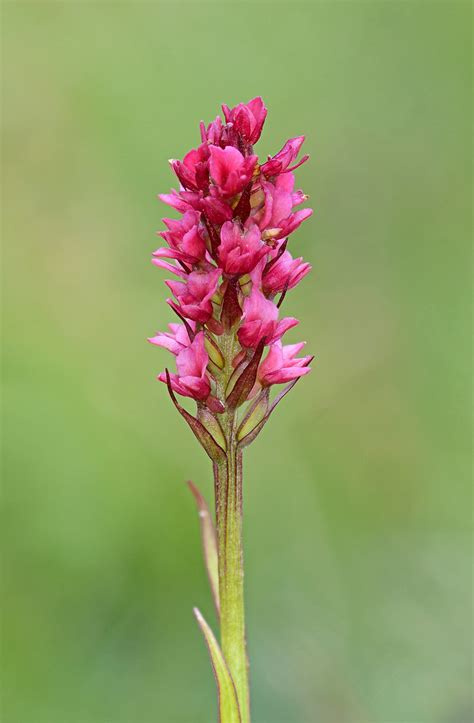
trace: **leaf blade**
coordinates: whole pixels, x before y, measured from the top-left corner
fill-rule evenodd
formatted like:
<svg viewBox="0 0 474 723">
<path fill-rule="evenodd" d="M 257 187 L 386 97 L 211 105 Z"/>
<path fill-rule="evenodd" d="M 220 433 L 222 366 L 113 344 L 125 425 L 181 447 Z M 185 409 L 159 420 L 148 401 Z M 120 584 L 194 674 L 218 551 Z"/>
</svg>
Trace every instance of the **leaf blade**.
<svg viewBox="0 0 474 723">
<path fill-rule="evenodd" d="M 268 411 L 269 397 L 270 392 L 268 386 L 261 391 L 250 405 L 239 426 L 237 432 L 237 441 L 240 441 L 246 437 L 262 420 Z"/>
<path fill-rule="evenodd" d="M 220 615 L 219 585 L 218 568 L 218 557 L 216 532 L 208 506 L 203 496 L 193 482 L 189 480 L 187 484 L 195 499 L 198 511 L 201 531 L 201 536 L 205 565 L 217 614 Z"/>
<path fill-rule="evenodd" d="M 237 448 L 242 449 L 250 444 L 258 435 L 270 417 L 275 408 L 296 384 L 302 377 L 298 377 L 284 387 L 284 388 L 277 396 L 269 407 L 267 412 L 258 424 L 245 436 L 240 438 Z M 310 357 L 305 366 L 310 364 L 314 357 Z"/>
<path fill-rule="evenodd" d="M 194 417 L 185 409 L 181 406 L 177 400 L 171 385 L 170 375 L 168 369 L 165 369 L 167 386 L 169 395 L 176 409 L 186 421 L 199 442 L 213 462 L 225 458 L 225 452 L 199 420 Z"/>
<path fill-rule="evenodd" d="M 256 348 L 250 361 L 241 373 L 227 399 L 227 404 L 232 408 L 236 408 L 245 402 L 254 385 L 257 375 L 258 367 L 265 345 L 265 341 L 263 338 Z"/>
<path fill-rule="evenodd" d="M 210 657 L 218 692 L 218 703 L 219 723 L 242 723 L 237 695 L 234 683 L 222 653 L 216 639 L 209 626 L 198 609 L 194 607 L 193 612 L 204 636 L 209 651 Z"/>
<path fill-rule="evenodd" d="M 235 324 L 242 316 L 242 310 L 238 300 L 237 287 L 237 282 L 229 278 L 223 300 L 220 320 L 225 330 L 228 331 L 232 329 Z"/>
</svg>

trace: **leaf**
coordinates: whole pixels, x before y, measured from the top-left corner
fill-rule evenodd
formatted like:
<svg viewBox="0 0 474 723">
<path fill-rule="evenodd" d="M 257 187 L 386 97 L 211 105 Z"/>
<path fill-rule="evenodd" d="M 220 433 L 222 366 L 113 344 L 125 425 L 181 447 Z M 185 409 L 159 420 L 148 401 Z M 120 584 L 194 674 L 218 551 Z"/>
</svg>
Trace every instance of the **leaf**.
<svg viewBox="0 0 474 723">
<path fill-rule="evenodd" d="M 239 303 L 237 289 L 237 284 L 235 279 L 229 279 L 227 283 L 227 287 L 224 295 L 220 320 L 223 326 L 224 330 L 229 331 L 242 316 L 242 310 Z"/>
<path fill-rule="evenodd" d="M 227 398 L 228 405 L 232 408 L 236 408 L 246 401 L 248 396 L 254 385 L 256 378 L 259 364 L 265 344 L 265 339 L 262 339 L 259 343 L 252 358 L 241 374 L 231 392 Z"/>
<path fill-rule="evenodd" d="M 187 422 L 196 437 L 210 458 L 214 461 L 225 459 L 225 452 L 201 423 L 179 404 L 172 388 L 168 369 L 165 369 L 168 391 L 172 401 L 178 411 Z"/>
<path fill-rule="evenodd" d="M 212 631 L 197 608 L 192 610 L 203 633 L 210 655 L 218 692 L 218 705 L 219 723 L 241 723 L 240 711 L 235 686 L 223 655 Z"/>
<path fill-rule="evenodd" d="M 250 199 L 253 182 L 254 181 L 250 181 L 246 188 L 242 192 L 240 199 L 234 211 L 233 216 L 234 218 L 239 217 L 243 225 L 250 215 L 251 209 Z"/>
<path fill-rule="evenodd" d="M 239 441 L 246 437 L 251 432 L 252 432 L 265 416 L 268 410 L 269 396 L 269 388 L 265 387 L 258 395 L 249 407 L 237 431 L 237 440 Z"/>
<path fill-rule="evenodd" d="M 188 481 L 187 483 L 195 499 L 197 506 L 199 515 L 204 559 L 213 598 L 217 614 L 220 615 L 219 587 L 218 568 L 218 557 L 216 532 L 207 503 L 197 488 L 192 481 Z"/>
<path fill-rule="evenodd" d="M 212 338 L 207 333 L 204 338 L 206 350 L 208 354 L 209 358 L 215 365 L 219 370 L 224 369 L 225 361 L 220 350 L 218 346 Z"/>
<path fill-rule="evenodd" d="M 287 385 L 284 388 L 276 397 L 263 418 L 254 428 L 254 429 L 241 439 L 238 445 L 240 449 L 250 444 L 258 435 L 276 407 L 286 395 L 295 385 L 301 377 L 298 377 Z M 314 357 L 311 357 L 305 366 L 309 365 Z"/>
<path fill-rule="evenodd" d="M 220 424 L 216 416 L 210 411 L 208 407 L 198 403 L 198 413 L 197 418 L 223 450 L 225 452 L 227 448 L 227 445 L 224 433 Z M 220 404 L 219 400 L 215 400 L 216 402 Z M 209 397 L 207 402 L 209 405 Z"/>
<path fill-rule="evenodd" d="M 245 356 L 245 352 L 243 352 L 245 358 L 240 359 L 242 353 L 237 355 L 233 361 L 232 364 L 234 368 L 228 381 L 225 392 L 227 399 L 230 395 L 243 370 L 244 370 L 248 363 L 247 357 Z"/>
</svg>

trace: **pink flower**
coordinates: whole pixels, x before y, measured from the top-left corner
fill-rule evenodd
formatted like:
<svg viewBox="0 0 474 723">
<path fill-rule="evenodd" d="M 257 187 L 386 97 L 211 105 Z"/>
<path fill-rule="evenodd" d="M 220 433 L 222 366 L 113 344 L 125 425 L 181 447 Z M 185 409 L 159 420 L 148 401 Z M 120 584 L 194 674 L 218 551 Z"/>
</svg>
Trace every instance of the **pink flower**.
<svg viewBox="0 0 474 723">
<path fill-rule="evenodd" d="M 278 308 L 272 301 L 266 298 L 254 282 L 250 295 L 244 300 L 242 323 L 238 332 L 238 338 L 243 347 L 253 348 L 257 347 L 260 341 L 265 338 L 265 344 L 271 344 L 280 338 L 286 331 L 299 323 L 297 319 L 292 317 L 286 317 L 278 321 Z"/>
<path fill-rule="evenodd" d="M 281 341 L 278 340 L 270 346 L 269 352 L 264 361 L 260 365 L 258 373 L 258 380 L 262 386 L 269 386 L 273 384 L 285 383 L 307 374 L 310 370 L 308 365 L 313 357 L 307 356 L 299 358 L 295 358 L 305 345 L 305 341 L 297 344 L 283 346 Z"/>
<path fill-rule="evenodd" d="M 188 275 L 181 266 L 178 266 L 167 261 L 166 260 L 154 255 L 152 259 L 152 263 L 156 266 L 172 273 L 176 275 L 181 278 L 186 279 Z M 155 254 L 165 249 L 159 249 L 153 254 Z"/>
<path fill-rule="evenodd" d="M 274 157 L 269 157 L 268 161 L 261 166 L 261 172 L 268 177 L 275 176 L 282 173 L 292 171 L 304 163 L 310 157 L 306 155 L 300 160 L 296 165 L 290 166 L 296 159 L 298 155 L 305 138 L 304 136 L 300 136 L 288 140 L 280 151 Z"/>
<path fill-rule="evenodd" d="M 245 104 L 241 103 L 231 110 L 226 104 L 222 108 L 226 122 L 233 125 L 233 129 L 240 135 L 245 142 L 251 145 L 257 142 L 261 134 L 264 122 L 267 114 L 267 110 L 261 97 L 257 97 Z"/>
<path fill-rule="evenodd" d="M 158 332 L 156 336 L 148 338 L 148 342 L 166 349 L 175 355 L 176 355 L 191 344 L 188 332 L 184 324 L 175 323 L 171 323 L 167 325 L 171 332 Z M 193 331 L 195 328 L 195 323 L 190 320 L 189 325 Z"/>
<path fill-rule="evenodd" d="M 179 305 L 169 298 L 168 301 L 169 305 L 176 310 L 179 314 L 197 322 L 204 323 L 210 319 L 213 313 L 213 309 L 211 299 L 217 289 L 219 278 L 221 274 L 221 269 L 217 268 L 208 271 L 193 271 L 186 277 L 186 281 L 181 281 L 167 280 L 166 283 L 178 300 Z"/>
<path fill-rule="evenodd" d="M 297 211 L 281 222 L 280 232 L 273 238 L 276 240 L 284 238 L 288 236 L 292 233 L 308 218 L 312 215 L 313 211 L 311 208 L 306 208 Z"/>
<path fill-rule="evenodd" d="M 193 207 L 183 198 L 183 196 L 174 189 L 171 189 L 171 193 L 167 194 L 159 194 L 159 199 L 164 203 L 170 206 L 180 212 L 183 213 Z"/>
<path fill-rule="evenodd" d="M 172 167 L 183 187 L 192 190 L 206 189 L 209 184 L 209 172 L 208 168 L 209 150 L 207 143 L 203 143 L 197 149 L 193 149 L 187 153 L 182 162 L 177 160 L 170 161 Z"/>
<path fill-rule="evenodd" d="M 221 145 L 222 137 L 223 137 L 224 127 L 220 116 L 217 116 L 215 120 L 213 121 L 206 127 L 202 120 L 200 124 L 201 139 L 203 143 L 208 143 L 214 145 Z"/>
<path fill-rule="evenodd" d="M 201 121 L 201 144 L 187 153 L 183 159 L 170 161 L 180 186 L 159 197 L 179 213 L 179 219 L 164 218 L 166 227 L 159 235 L 167 242 L 153 253 L 153 264 L 170 272 L 166 283 L 172 293 L 167 302 L 184 323 L 171 324 L 166 332 L 159 332 L 148 340 L 153 344 L 170 350 L 178 359 L 178 374 L 173 375 L 172 386 L 178 392 L 204 401 L 209 411 L 217 414 L 240 405 L 261 387 L 293 379 L 306 373 L 308 357 L 296 358 L 301 345 L 283 346 L 280 340 L 286 331 L 299 323 L 294 317 L 279 318 L 279 310 L 273 299 L 297 285 L 310 271 L 311 266 L 300 257 L 294 258 L 286 248 L 287 238 L 312 213 L 311 209 L 299 207 L 307 198 L 301 190 L 296 190 L 293 170 L 306 160 L 304 155 L 298 163 L 304 136 L 290 138 L 278 153 L 260 165 L 252 147 L 259 139 L 268 113 L 261 98 L 257 97 L 231 108 L 223 104 L 223 117 L 218 116 L 207 126 Z M 208 352 L 213 363 L 221 370 L 234 363 L 239 374 L 246 374 L 229 398 L 217 384 L 214 397 L 209 385 L 214 384 L 213 371 L 206 375 L 207 353 L 204 357 L 201 349 Z M 262 342 L 270 348 L 266 359 L 261 363 Z M 202 332 L 205 336 L 206 345 L 201 344 Z M 232 345 L 224 341 L 233 335 Z M 258 363 L 262 368 L 257 379 Z"/>
<path fill-rule="evenodd" d="M 221 233 L 221 243 L 218 250 L 219 258 L 219 263 L 223 270 L 228 274 L 245 274 L 252 270 L 263 256 L 268 252 L 269 248 L 261 239 L 261 233 L 258 227 L 254 224 L 244 231 L 238 222 L 232 222 L 228 221 L 222 226 Z"/>
<path fill-rule="evenodd" d="M 263 101 L 259 96 L 246 103 L 241 103 L 231 110 L 226 104 L 222 106 L 225 119 L 225 124 L 219 116 L 207 126 L 202 121 L 200 125 L 202 143 L 223 147 L 233 146 L 246 153 L 251 153 L 251 146 L 259 139 L 267 113 Z"/>
<path fill-rule="evenodd" d="M 165 218 L 163 220 L 169 230 L 159 234 L 165 239 L 169 245 L 171 249 L 161 248 L 154 252 L 154 256 L 161 258 L 174 258 L 191 264 L 200 262 L 204 259 L 206 251 L 206 245 L 200 233 L 199 228 L 200 214 L 194 210 L 190 210 L 185 212 L 182 218 L 178 220 Z"/>
<path fill-rule="evenodd" d="M 215 196 L 203 196 L 202 192 L 182 191 L 178 192 L 173 188 L 170 194 L 159 194 L 160 200 L 180 212 L 184 213 L 189 210 L 193 210 L 202 211 L 212 223 L 221 224 L 225 221 L 231 219 L 233 215 L 233 210 L 225 201 Z M 215 189 L 211 189 L 211 191 L 218 191 Z"/>
<path fill-rule="evenodd" d="M 267 266 L 267 270 L 263 270 L 262 285 L 264 293 L 268 295 L 273 295 L 284 290 L 293 288 L 310 272 L 311 268 L 310 264 L 303 261 L 302 257 L 294 259 L 289 252 L 285 250 L 280 256 L 276 256 L 274 261 L 271 261 Z"/>
<path fill-rule="evenodd" d="M 263 180 L 261 184 L 264 193 L 264 197 L 261 209 L 257 214 L 258 224 L 261 230 L 269 228 L 277 228 L 282 220 L 287 218 L 291 213 L 294 205 L 301 202 L 300 196 L 294 193 L 294 175 L 291 173 L 277 176 L 274 183 Z"/>
<path fill-rule="evenodd" d="M 200 205 L 204 213 L 211 223 L 217 224 L 219 225 L 231 219 L 233 215 L 233 210 L 229 205 L 220 199 L 214 196 L 208 196 L 203 199 Z"/>
<path fill-rule="evenodd" d="M 251 179 L 257 162 L 257 157 L 253 155 L 244 158 L 244 157 L 235 147 L 229 146 L 222 148 L 215 146 L 210 146 L 210 173 L 213 180 L 221 195 L 225 198 L 231 197 L 241 192 Z"/>
<path fill-rule="evenodd" d="M 176 357 L 176 363 L 178 374 L 170 374 L 170 380 L 173 390 L 181 395 L 193 398 L 197 400 L 205 400 L 210 394 L 211 389 L 206 370 L 209 359 L 205 346 L 204 339 L 204 334 L 201 330 L 195 337 L 192 343 L 179 351 Z M 158 378 L 161 382 L 167 383 L 166 373 L 161 373 Z"/>
<path fill-rule="evenodd" d="M 302 222 L 312 214 L 312 209 L 302 209 L 292 214 L 292 208 L 307 199 L 301 191 L 294 191 L 294 177 L 292 173 L 285 173 L 276 177 L 275 182 L 262 181 L 261 185 L 264 195 L 263 202 L 253 212 L 249 220 L 255 220 L 262 231 L 268 230 L 273 240 L 284 238 L 294 231 Z"/>
</svg>

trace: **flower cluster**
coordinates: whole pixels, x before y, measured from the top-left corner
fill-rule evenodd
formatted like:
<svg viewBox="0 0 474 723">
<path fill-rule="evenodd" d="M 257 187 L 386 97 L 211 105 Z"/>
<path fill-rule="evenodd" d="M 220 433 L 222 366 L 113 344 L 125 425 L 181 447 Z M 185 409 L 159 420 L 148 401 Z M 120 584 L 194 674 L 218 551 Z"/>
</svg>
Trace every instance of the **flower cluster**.
<svg viewBox="0 0 474 723">
<path fill-rule="evenodd" d="M 160 196 L 161 200 L 180 213 L 180 219 L 165 218 L 166 231 L 159 233 L 167 244 L 153 253 L 153 264 L 174 274 L 175 279 L 165 281 L 173 296 L 166 301 L 182 322 L 169 324 L 169 331 L 155 335 L 149 341 L 170 351 L 176 358 L 177 373 L 163 373 L 157 378 L 168 384 L 170 391 L 192 398 L 214 414 L 225 412 L 228 405 L 238 406 L 273 385 L 294 381 L 309 372 L 310 356 L 297 357 L 305 343 L 284 345 L 282 339 L 286 331 L 298 323 L 296 318 L 279 316 L 279 308 L 287 291 L 297 285 L 310 272 L 310 265 L 287 251 L 288 238 L 313 211 L 307 208 L 297 208 L 307 199 L 303 192 L 295 189 L 294 170 L 308 159 L 306 155 L 298 159 L 304 136 L 289 139 L 277 154 L 260 163 L 252 148 L 261 135 L 267 112 L 261 97 L 231 109 L 223 105 L 223 119 L 219 116 L 207 126 L 201 123 L 201 144 L 184 155 L 183 161 L 171 160 L 170 164 L 179 181 L 179 189 Z"/>
</svg>

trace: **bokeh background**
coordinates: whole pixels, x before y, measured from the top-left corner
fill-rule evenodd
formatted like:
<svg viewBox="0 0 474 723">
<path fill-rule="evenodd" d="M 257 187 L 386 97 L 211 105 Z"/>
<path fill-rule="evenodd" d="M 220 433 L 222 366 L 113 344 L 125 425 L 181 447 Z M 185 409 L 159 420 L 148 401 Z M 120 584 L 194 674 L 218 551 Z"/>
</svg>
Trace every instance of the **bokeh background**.
<svg viewBox="0 0 474 723">
<path fill-rule="evenodd" d="M 211 474 L 208 461 L 154 377 L 168 360 L 165 352 L 149 346 L 144 339 L 171 320 L 162 273 L 148 262 L 165 209 L 155 198 L 174 184 L 167 162 L 198 143 L 198 121 L 214 118 L 222 101 L 231 104 L 262 94 L 270 111 L 259 153 L 275 152 L 289 136 L 305 133 L 311 159 L 297 174 L 317 212 L 292 239 L 292 250 L 312 262 L 315 271 L 285 301 L 302 324 L 290 337 L 305 338 L 317 358 L 313 373 L 293 390 L 246 457 L 246 583 L 254 722 L 259 723 L 467 723 L 473 719 L 470 704 L 470 344 L 470 87 L 471 5 L 463 2 L 100 2 L 68 2 L 3 2 L 4 264 L 4 448 L 2 646 L 4 723 L 208 723 L 215 719 L 215 690 L 205 647 L 190 610 L 194 604 L 216 625 L 202 562 L 196 513 L 184 481 L 191 477 L 211 497 Z"/>
</svg>

